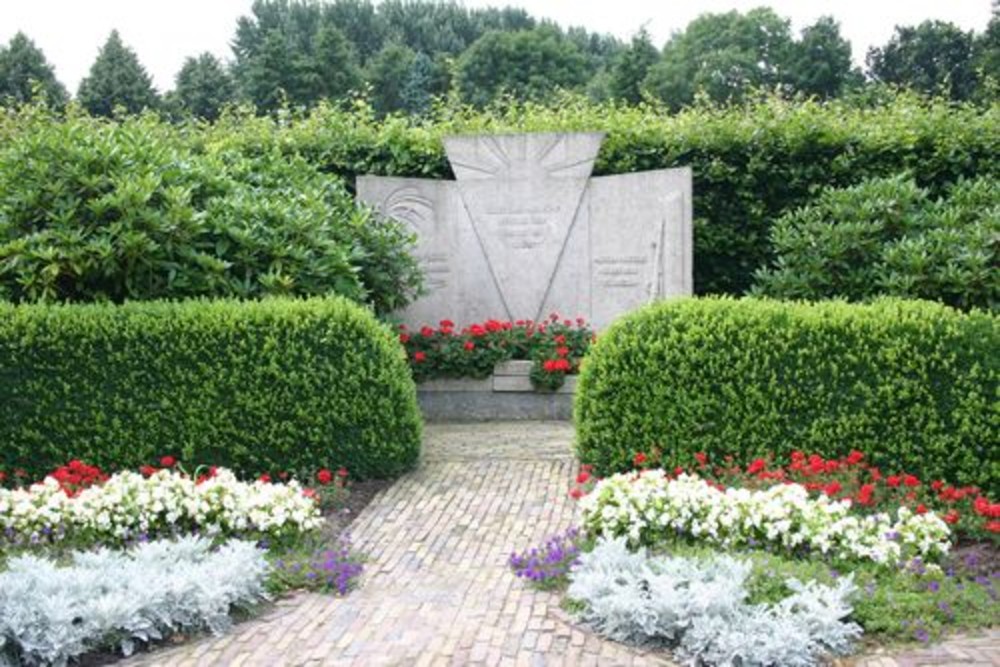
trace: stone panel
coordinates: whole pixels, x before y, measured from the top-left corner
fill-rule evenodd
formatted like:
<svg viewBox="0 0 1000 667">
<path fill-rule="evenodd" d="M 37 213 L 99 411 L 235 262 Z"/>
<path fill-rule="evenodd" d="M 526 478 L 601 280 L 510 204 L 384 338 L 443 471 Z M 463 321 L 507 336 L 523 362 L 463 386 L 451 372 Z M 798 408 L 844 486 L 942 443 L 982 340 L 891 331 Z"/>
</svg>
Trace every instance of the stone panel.
<svg viewBox="0 0 1000 667">
<path fill-rule="evenodd" d="M 457 181 L 362 176 L 358 181 L 358 197 L 388 216 L 403 221 L 419 235 L 416 253 L 426 274 L 427 294 L 400 314 L 409 325 L 435 324 L 443 318 L 462 324 L 491 318 L 540 319 L 555 311 L 570 317 L 584 316 L 600 329 L 619 315 L 658 298 L 692 293 L 692 176 L 689 168 L 590 178 L 603 135 L 594 133 L 544 134 L 450 137 L 443 141 Z"/>
</svg>

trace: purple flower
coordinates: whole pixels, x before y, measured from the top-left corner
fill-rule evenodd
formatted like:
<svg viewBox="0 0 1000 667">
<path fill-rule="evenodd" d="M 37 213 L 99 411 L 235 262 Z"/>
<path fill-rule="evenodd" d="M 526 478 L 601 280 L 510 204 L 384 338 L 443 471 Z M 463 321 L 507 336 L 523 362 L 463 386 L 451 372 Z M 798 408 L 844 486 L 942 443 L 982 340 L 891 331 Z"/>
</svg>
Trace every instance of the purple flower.
<svg viewBox="0 0 1000 667">
<path fill-rule="evenodd" d="M 928 583 L 927 587 L 929 591 L 935 593 L 939 591 L 940 587 L 940 583 L 936 580 L 933 580 Z"/>
<path fill-rule="evenodd" d="M 929 634 L 925 628 L 919 627 L 914 632 L 914 636 L 919 642 L 925 643 L 929 641 Z"/>
<path fill-rule="evenodd" d="M 536 547 L 521 553 L 514 552 L 509 556 L 508 563 L 516 576 L 538 583 L 546 583 L 564 577 L 572 566 L 577 562 L 580 550 L 578 543 L 579 529 L 571 528 L 563 534 L 552 537 L 540 548 Z"/>
</svg>

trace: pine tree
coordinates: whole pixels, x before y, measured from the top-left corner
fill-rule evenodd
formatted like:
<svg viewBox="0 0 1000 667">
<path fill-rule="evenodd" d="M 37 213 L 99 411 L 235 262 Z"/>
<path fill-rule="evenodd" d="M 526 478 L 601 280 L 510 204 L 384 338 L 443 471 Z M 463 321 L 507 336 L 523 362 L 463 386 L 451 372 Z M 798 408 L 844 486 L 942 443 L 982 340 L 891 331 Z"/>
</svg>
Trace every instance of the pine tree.
<svg viewBox="0 0 1000 667">
<path fill-rule="evenodd" d="M 425 53 L 418 53 L 413 60 L 403 85 L 400 97 L 403 109 L 412 114 L 422 114 L 429 110 L 432 99 L 432 91 L 435 75 L 435 64 Z"/>
<path fill-rule="evenodd" d="M 352 45 L 341 30 L 329 22 L 325 22 L 317 32 L 313 56 L 314 69 L 319 84 L 314 88 L 318 98 L 335 99 L 342 98 L 360 86 L 361 78 L 356 56 Z"/>
<path fill-rule="evenodd" d="M 233 81 L 222 62 L 211 53 L 205 52 L 196 57 L 188 57 L 176 77 L 175 98 L 182 111 L 202 119 L 213 120 L 217 118 L 222 107 L 234 100 L 235 93 Z"/>
<path fill-rule="evenodd" d="M 94 62 L 87 77 L 81 82 L 78 93 L 79 102 L 93 115 L 112 116 L 116 107 L 121 106 L 129 113 L 136 113 L 148 108 L 156 108 L 158 99 L 150 77 L 139 61 L 135 53 L 123 43 L 117 30 L 113 30 Z"/>
<path fill-rule="evenodd" d="M 17 32 L 6 47 L 0 47 L 0 103 L 23 103 L 33 100 L 36 88 L 46 102 L 53 106 L 62 106 L 67 101 L 67 93 L 62 84 L 56 79 L 53 67 L 48 63 L 42 51 L 23 32 Z"/>
<path fill-rule="evenodd" d="M 633 104 L 640 102 L 642 98 L 642 85 L 650 69 L 659 59 L 660 54 L 653 44 L 650 35 L 643 27 L 632 40 L 631 44 L 619 53 L 615 60 L 610 73 L 609 89 L 611 97 Z"/>
</svg>

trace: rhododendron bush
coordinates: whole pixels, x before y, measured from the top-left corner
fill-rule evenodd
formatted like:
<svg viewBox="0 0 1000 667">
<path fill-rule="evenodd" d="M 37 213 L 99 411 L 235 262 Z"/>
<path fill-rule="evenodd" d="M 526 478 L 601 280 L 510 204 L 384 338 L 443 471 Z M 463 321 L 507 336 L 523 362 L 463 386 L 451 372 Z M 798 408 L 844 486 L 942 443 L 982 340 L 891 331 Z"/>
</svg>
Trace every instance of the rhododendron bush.
<svg viewBox="0 0 1000 667">
<path fill-rule="evenodd" d="M 562 385 L 566 375 L 577 373 L 581 362 L 594 338 L 594 334 L 583 318 L 565 319 L 553 312 L 546 320 L 539 322 L 528 320 L 504 321 L 492 319 L 458 328 L 451 320 L 442 320 L 436 328 L 424 325 L 416 331 L 400 324 L 399 338 L 406 350 L 415 378 L 418 382 L 436 378 L 484 378 L 489 376 L 497 363 L 509 360 L 533 360 L 531 378 L 535 388 L 554 389 Z"/>
<path fill-rule="evenodd" d="M 0 490 L 0 530 L 8 544 L 23 545 L 67 542 L 76 545 L 94 544 L 115 545 L 162 535 L 196 532 L 214 537 L 241 535 L 277 540 L 291 540 L 320 526 L 322 521 L 317 493 L 293 480 L 281 484 L 259 479 L 253 482 L 240 481 L 229 469 L 211 468 L 193 476 L 169 467 L 160 469 L 144 468 L 142 472 L 123 471 L 110 476 L 75 460 L 39 482 L 26 487 Z"/>
</svg>

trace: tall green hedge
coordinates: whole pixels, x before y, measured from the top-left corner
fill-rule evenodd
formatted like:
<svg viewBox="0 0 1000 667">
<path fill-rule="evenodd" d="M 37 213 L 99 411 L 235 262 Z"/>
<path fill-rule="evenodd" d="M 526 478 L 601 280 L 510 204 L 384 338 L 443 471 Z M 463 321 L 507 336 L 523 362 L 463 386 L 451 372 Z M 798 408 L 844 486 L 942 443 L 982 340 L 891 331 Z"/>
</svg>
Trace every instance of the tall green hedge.
<svg viewBox="0 0 1000 667">
<path fill-rule="evenodd" d="M 575 407 L 579 457 L 603 473 L 630 469 L 634 453 L 659 448 L 672 460 L 687 464 L 699 450 L 718 456 L 732 454 L 741 460 L 768 454 L 785 456 L 795 449 L 835 457 L 858 448 L 886 471 L 907 471 L 925 478 L 978 484 L 997 493 L 1000 488 L 1000 330 L 996 316 L 980 311 L 964 313 L 929 302 L 884 299 L 865 306 L 832 301 L 813 304 L 746 299 L 710 298 L 662 301 L 618 320 L 593 346 L 580 376 Z"/>
<path fill-rule="evenodd" d="M 1000 102 L 984 108 L 902 95 L 880 107 L 862 108 L 843 102 L 791 102 L 768 98 L 742 107 L 693 107 L 672 115 L 661 108 L 596 105 L 573 98 L 551 106 L 528 104 L 479 111 L 444 108 L 426 118 L 391 117 L 380 120 L 364 105 L 346 111 L 322 106 L 303 118 L 274 120 L 237 115 L 227 117 L 198 137 L 209 144 L 259 151 L 272 147 L 301 156 L 324 171 L 342 175 L 349 183 L 360 173 L 438 178 L 451 178 L 440 137 L 458 133 L 528 131 L 603 131 L 607 135 L 594 169 L 599 175 L 690 165 L 694 172 L 695 258 L 695 292 L 742 294 L 751 285 L 753 272 L 773 259 L 769 232 L 774 219 L 812 200 L 824 187 L 845 187 L 869 178 L 911 172 L 917 183 L 936 196 L 961 177 L 1000 177 Z"/>
<path fill-rule="evenodd" d="M 249 474 L 345 466 L 356 478 L 393 477 L 414 466 L 419 453 L 421 422 L 414 385 L 404 355 L 394 334 L 366 310 L 340 297 L 305 300 L 136 302 L 120 305 L 0 305 L 0 469 L 22 468 L 39 475 L 75 457 L 111 469 L 152 463 L 168 453 L 190 464 L 227 465 Z"/>
</svg>

